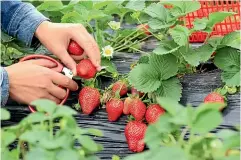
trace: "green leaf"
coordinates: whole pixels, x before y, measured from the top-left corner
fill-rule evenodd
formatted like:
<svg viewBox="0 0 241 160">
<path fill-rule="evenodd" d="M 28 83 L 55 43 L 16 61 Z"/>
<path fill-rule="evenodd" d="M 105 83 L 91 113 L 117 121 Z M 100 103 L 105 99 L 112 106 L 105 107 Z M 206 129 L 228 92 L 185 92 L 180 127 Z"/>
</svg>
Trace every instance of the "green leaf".
<svg viewBox="0 0 241 160">
<path fill-rule="evenodd" d="M 83 23 L 81 24 L 85 23 L 86 19 L 87 21 L 87 18 L 81 15 L 77 12 L 75 11 L 71 11 L 73 12 L 70 12 L 66 14 L 61 18 L 61 22 L 64 23 Z"/>
<path fill-rule="evenodd" d="M 103 135 L 102 131 L 98 129 L 92 128 L 86 129 L 89 131 L 87 132 L 95 136 L 102 137 Z"/>
<path fill-rule="evenodd" d="M 109 67 L 105 68 L 105 70 L 111 73 L 117 73 L 118 72 L 116 67 L 114 63 L 113 63 L 109 60 L 105 58 L 102 58 L 101 61 L 101 66 L 107 66 Z"/>
<path fill-rule="evenodd" d="M 65 160 L 69 159 L 74 160 L 79 160 L 80 158 L 79 153 L 77 151 L 69 149 L 63 149 L 59 150 L 56 154 L 56 160 Z"/>
<path fill-rule="evenodd" d="M 9 36 L 9 35 L 5 33 L 1 30 L 1 42 L 7 43 L 5 42 L 10 42 L 14 39 L 13 38 Z"/>
<path fill-rule="evenodd" d="M 200 2 L 194 1 L 165 1 L 161 3 L 172 5 L 173 6 L 170 10 L 173 16 L 178 17 L 186 15 L 188 13 L 193 12 L 197 10 L 201 7 Z"/>
<path fill-rule="evenodd" d="M 130 84 L 136 88 L 138 90 L 144 92 L 152 92 L 158 89 L 162 83 L 163 80 L 166 80 L 176 74 L 178 69 L 177 64 L 177 62 L 175 56 L 171 55 L 160 55 L 152 54 L 150 57 L 149 63 L 147 64 L 139 64 L 130 72 L 128 80 L 129 80 Z"/>
<path fill-rule="evenodd" d="M 32 144 L 36 144 L 36 142 L 42 141 L 44 138 L 49 136 L 49 133 L 46 131 L 36 130 L 32 130 L 34 131 L 27 131 L 22 134 L 19 138 L 20 138 L 20 140 L 31 143 Z"/>
<path fill-rule="evenodd" d="M 150 149 L 154 149 L 160 147 L 161 137 L 159 132 L 156 126 L 157 125 L 152 124 L 150 125 L 149 125 L 146 131 L 144 141 Z"/>
<path fill-rule="evenodd" d="M 120 157 L 116 155 L 113 155 L 112 158 L 112 160 L 120 160 Z"/>
<path fill-rule="evenodd" d="M 45 113 L 36 112 L 29 114 L 25 119 L 24 117 L 24 121 L 28 122 L 29 123 L 41 122 L 47 120 L 48 118 Z"/>
<path fill-rule="evenodd" d="M 1 130 L 1 146 L 6 147 L 15 141 L 17 137 L 16 136 L 13 132 L 12 132 Z"/>
<path fill-rule="evenodd" d="M 169 27 L 174 25 L 175 23 L 175 21 L 170 21 L 172 22 L 167 23 L 156 18 L 152 18 L 154 19 L 150 19 L 148 22 L 149 27 L 155 30 L 160 29 L 169 28 Z"/>
<path fill-rule="evenodd" d="M 219 49 L 216 54 L 214 60 L 214 64 L 223 71 L 221 75 L 221 78 L 224 83 L 229 86 L 240 86 L 240 51 L 237 50 L 233 48 L 225 47 L 226 48 Z"/>
<path fill-rule="evenodd" d="M 139 64 L 144 63 L 148 63 L 149 61 L 149 56 L 141 56 L 138 61 L 137 63 Z"/>
<path fill-rule="evenodd" d="M 153 3 L 149 5 L 149 6 L 145 8 L 144 12 L 153 18 L 159 19 L 160 21 L 164 22 L 168 22 L 168 19 L 169 21 L 171 15 L 170 14 L 168 11 L 162 4 L 158 3 Z"/>
<path fill-rule="evenodd" d="M 206 18 L 201 18 L 203 19 L 196 18 L 194 21 L 194 28 L 196 31 L 203 30 L 206 28 L 208 21 L 208 19 Z"/>
<path fill-rule="evenodd" d="M 236 49 L 240 49 L 240 31 L 235 31 L 233 32 L 232 32 L 224 36 L 220 43 L 221 46 L 228 46 Z"/>
<path fill-rule="evenodd" d="M 1 118 L 0 116 L 1 120 L 6 120 L 10 119 L 10 112 L 5 109 L 1 108 Z"/>
<path fill-rule="evenodd" d="M 78 137 L 78 141 L 80 142 L 83 147 L 89 150 L 94 152 L 98 151 L 98 145 L 88 136 L 84 136 L 82 135 Z"/>
<path fill-rule="evenodd" d="M 98 9 L 98 10 L 101 9 L 110 4 L 114 2 L 107 0 L 103 0 L 105 1 L 94 1 L 93 8 Z"/>
<path fill-rule="evenodd" d="M 200 133 L 204 134 L 207 133 L 212 130 L 219 126 L 222 122 L 222 116 L 220 112 L 216 110 L 211 109 L 207 110 L 209 109 L 203 111 L 198 114 L 193 122 L 193 124 L 191 130 L 195 133 Z"/>
<path fill-rule="evenodd" d="M 211 45 L 213 48 L 217 48 L 220 44 L 223 38 L 223 36 L 214 36 L 210 37 L 207 41 L 207 43 Z"/>
<path fill-rule="evenodd" d="M 180 25 L 175 26 L 174 28 L 172 28 L 169 30 L 170 34 L 175 42 L 179 45 L 181 46 L 185 46 L 188 42 L 189 32 L 188 28 Z"/>
<path fill-rule="evenodd" d="M 54 1 L 45 1 L 36 8 L 40 11 L 57 11 L 62 9 L 63 8 L 63 4 L 62 4 L 61 0 L 58 0 Z"/>
<path fill-rule="evenodd" d="M 157 92 L 157 96 L 165 97 L 169 97 L 176 101 L 179 101 L 181 97 L 182 89 L 179 79 L 175 77 L 162 81 L 161 86 L 157 89 L 156 94 Z"/>
<path fill-rule="evenodd" d="M 45 99 L 38 99 L 40 100 L 36 100 L 32 102 L 31 101 L 31 105 L 36 106 L 37 110 L 38 111 L 42 112 L 46 112 L 51 115 L 52 115 L 55 110 L 56 110 L 57 106 L 55 102 Z"/>
<path fill-rule="evenodd" d="M 89 13 L 88 17 L 88 21 L 90 21 L 94 19 L 96 20 L 104 18 L 108 16 L 107 14 L 103 14 L 105 13 L 100 10 L 91 10 Z"/>
<path fill-rule="evenodd" d="M 158 97 L 157 100 L 158 104 L 162 106 L 170 115 L 175 116 L 177 115 L 179 111 L 181 111 L 184 107 L 181 105 L 176 101 L 175 101 L 168 97 Z"/>
<path fill-rule="evenodd" d="M 232 12 L 228 12 L 222 11 L 224 12 L 213 12 L 209 14 L 209 18 L 208 18 L 209 20 L 207 24 L 207 27 L 212 28 L 213 28 L 214 25 L 218 23 L 223 21 L 229 16 L 236 14 L 237 13 Z"/>
<path fill-rule="evenodd" d="M 51 160 L 55 159 L 55 152 L 51 151 L 48 151 L 42 148 L 34 148 L 32 149 L 28 152 L 27 153 L 25 156 L 25 160 L 34 160 L 32 159 L 37 160 Z"/>
<path fill-rule="evenodd" d="M 78 113 L 73 109 L 68 106 L 60 105 L 56 108 L 56 110 L 53 115 L 54 118 L 61 117 L 70 116 L 75 115 Z"/>
<path fill-rule="evenodd" d="M 126 4 L 126 8 L 136 11 L 140 11 L 144 9 L 145 7 L 145 1 L 143 0 L 139 1 L 141 0 L 132 0 L 130 1 Z"/>
<path fill-rule="evenodd" d="M 181 47 L 179 46 L 173 41 L 165 41 L 165 40 L 161 42 L 159 46 L 156 47 L 158 48 L 155 48 L 153 52 L 156 54 L 160 55 L 172 53 L 176 51 Z"/>
</svg>

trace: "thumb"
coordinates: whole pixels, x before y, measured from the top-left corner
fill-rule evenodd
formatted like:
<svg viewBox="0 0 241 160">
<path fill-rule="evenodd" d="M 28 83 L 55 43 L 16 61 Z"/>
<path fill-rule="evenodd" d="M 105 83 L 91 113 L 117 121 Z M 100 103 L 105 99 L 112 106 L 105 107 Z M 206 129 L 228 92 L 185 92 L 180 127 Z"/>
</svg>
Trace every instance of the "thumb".
<svg viewBox="0 0 241 160">
<path fill-rule="evenodd" d="M 55 54 L 67 68 L 69 68 L 73 73 L 73 75 L 76 75 L 76 63 L 73 59 L 69 54 L 65 48 L 62 48 L 58 54 Z"/>
</svg>

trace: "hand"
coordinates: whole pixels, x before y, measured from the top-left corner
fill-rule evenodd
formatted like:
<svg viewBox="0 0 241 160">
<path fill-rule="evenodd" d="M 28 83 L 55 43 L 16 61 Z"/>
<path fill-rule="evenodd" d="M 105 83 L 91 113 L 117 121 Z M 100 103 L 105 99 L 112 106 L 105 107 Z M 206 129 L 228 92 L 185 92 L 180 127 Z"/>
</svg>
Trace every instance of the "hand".
<svg viewBox="0 0 241 160">
<path fill-rule="evenodd" d="M 54 101 L 59 104 L 65 96 L 67 91 L 57 86 L 62 86 L 68 88 L 73 91 L 78 90 L 78 85 L 74 81 L 58 72 L 52 70 L 48 68 L 56 67 L 56 64 L 52 62 L 47 60 L 40 59 L 38 60 L 31 60 L 23 62 L 17 63 L 5 68 L 8 74 L 9 80 L 9 93 L 11 98 L 16 101 L 26 104 L 30 104 L 34 100 L 38 99 L 43 98 L 49 99 Z"/>
<path fill-rule="evenodd" d="M 53 23 L 46 21 L 45 21 L 40 24 L 35 33 L 36 36 L 46 48 L 60 59 L 66 66 L 67 67 L 72 70 L 74 75 L 76 75 L 76 64 L 74 60 L 73 59 L 77 60 L 81 60 L 85 54 L 88 56 L 93 64 L 97 69 L 97 70 L 101 70 L 100 62 L 101 60 L 100 52 L 97 44 L 93 38 L 81 24 L 67 24 Z M 68 46 L 70 42 L 70 40 L 73 40 L 77 42 L 84 50 L 84 54 L 80 56 L 72 56 L 72 59 L 71 56 L 67 51 Z"/>
</svg>

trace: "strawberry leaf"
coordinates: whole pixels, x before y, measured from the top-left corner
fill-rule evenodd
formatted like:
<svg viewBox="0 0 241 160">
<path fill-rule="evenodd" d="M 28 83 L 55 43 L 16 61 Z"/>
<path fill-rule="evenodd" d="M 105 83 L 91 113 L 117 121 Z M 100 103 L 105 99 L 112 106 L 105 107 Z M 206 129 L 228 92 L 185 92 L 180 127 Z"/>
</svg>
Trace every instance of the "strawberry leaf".
<svg viewBox="0 0 241 160">
<path fill-rule="evenodd" d="M 194 20 L 194 29 L 198 31 L 198 30 L 202 30 L 206 28 L 208 20 L 209 19 L 205 18 L 200 19 L 198 18 Z"/>
<path fill-rule="evenodd" d="M 175 21 L 172 21 L 168 23 L 164 21 L 162 21 L 156 18 L 152 18 L 154 19 L 150 19 L 148 22 L 148 26 L 149 24 L 150 28 L 155 29 L 162 29 L 167 28 L 175 24 Z"/>
<path fill-rule="evenodd" d="M 126 8 L 136 11 L 140 11 L 144 9 L 145 7 L 145 1 L 135 0 L 131 0 L 133 1 L 129 1 L 126 5 Z"/>
<path fill-rule="evenodd" d="M 153 18 L 156 18 L 163 22 L 168 22 L 170 20 L 171 16 L 170 12 L 161 4 L 157 3 L 153 3 L 149 5 L 149 6 L 145 8 L 144 12 Z"/>
<path fill-rule="evenodd" d="M 180 25 L 178 25 L 173 28 L 169 30 L 170 34 L 175 42 L 179 45 L 182 46 L 186 45 L 188 42 L 189 31 L 188 28 Z"/>
<path fill-rule="evenodd" d="M 220 44 L 219 48 L 224 46 L 228 46 L 233 48 L 240 49 L 240 31 L 235 31 L 233 32 L 232 32 L 224 36 L 220 43 Z"/>
<path fill-rule="evenodd" d="M 229 16 L 236 14 L 237 13 L 231 12 L 214 12 L 209 14 L 209 18 L 208 18 L 209 20 L 207 24 L 208 29 L 209 28 L 213 28 L 213 26 L 217 23 L 219 23 L 223 21 Z"/>
<path fill-rule="evenodd" d="M 158 47 L 154 49 L 153 53 L 154 52 L 156 54 L 160 55 L 172 53 L 176 51 L 181 47 L 179 46 L 173 41 L 162 41 Z"/>
<path fill-rule="evenodd" d="M 80 23 L 84 24 L 82 23 L 86 22 L 86 18 L 79 14 L 78 12 L 74 11 L 72 12 L 70 12 L 64 15 L 61 20 L 62 23 Z"/>
<path fill-rule="evenodd" d="M 162 81 L 162 83 L 160 87 L 158 88 L 156 92 L 158 96 L 164 97 L 168 97 L 172 98 L 175 101 L 179 101 L 181 96 L 182 89 L 179 79 L 178 79 L 175 77 L 169 79 L 168 80 Z"/>
<path fill-rule="evenodd" d="M 160 55 L 152 54 L 150 57 L 149 63 L 147 64 L 138 64 L 130 73 L 128 78 L 131 85 L 135 87 L 138 90 L 144 92 L 151 92 L 155 91 L 162 85 L 162 81 L 166 80 L 173 76 L 177 73 L 178 68 L 177 66 L 177 62 L 175 56 L 171 55 Z"/>
<path fill-rule="evenodd" d="M 215 54 L 214 64 L 223 71 L 221 75 L 221 78 L 224 83 L 229 86 L 240 86 L 240 51 L 237 50 L 229 47 L 226 47 L 218 50 L 216 56 Z"/>
<path fill-rule="evenodd" d="M 162 3 L 174 6 L 170 9 L 172 15 L 176 17 L 178 17 L 186 15 L 188 13 L 193 12 L 197 10 L 201 7 L 200 3 L 196 1 L 171 1 L 165 2 L 166 1 L 162 2 Z"/>
</svg>

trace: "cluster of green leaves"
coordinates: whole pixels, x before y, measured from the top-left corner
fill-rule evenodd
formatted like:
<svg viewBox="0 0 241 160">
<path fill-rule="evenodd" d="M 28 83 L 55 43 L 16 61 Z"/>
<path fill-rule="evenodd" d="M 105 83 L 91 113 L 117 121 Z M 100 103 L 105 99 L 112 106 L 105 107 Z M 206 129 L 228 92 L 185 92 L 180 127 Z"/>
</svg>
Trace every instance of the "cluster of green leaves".
<svg viewBox="0 0 241 160">
<path fill-rule="evenodd" d="M 150 150 L 145 151 L 145 152 L 129 156 L 124 160 L 159 160 L 160 158 L 165 160 L 169 159 L 174 160 L 240 160 L 240 153 L 239 149 L 240 145 L 240 138 L 239 129 L 235 130 L 224 129 L 216 133 L 209 133 L 212 131 L 222 123 L 222 116 L 219 110 L 222 108 L 222 104 L 217 103 L 207 104 L 201 104 L 196 108 L 194 108 L 189 105 L 185 107 L 167 98 L 163 97 L 159 97 L 157 100 L 158 102 L 167 112 L 165 115 L 161 116 L 157 122 L 148 126 L 146 134 L 144 140 Z M 179 132 L 181 129 L 181 133 Z"/>
<path fill-rule="evenodd" d="M 233 86 L 239 86 L 240 80 L 239 76 L 240 72 L 240 61 L 239 59 L 240 55 L 239 51 L 240 41 L 240 32 L 233 32 L 223 37 L 215 38 L 208 38 L 215 24 L 221 22 L 229 16 L 236 14 L 232 12 L 214 12 L 209 14 L 208 18 L 195 19 L 193 28 L 189 29 L 185 26 L 185 19 L 181 19 L 189 13 L 198 10 L 200 7 L 200 2 L 194 1 L 195 2 L 182 1 L 178 2 L 164 1 L 157 3 L 152 3 L 142 11 L 150 16 L 148 23 L 153 33 L 162 33 L 163 37 L 160 41 L 158 46 L 154 49 L 150 59 L 148 64 L 139 64 L 130 72 L 129 79 L 130 84 L 139 90 L 146 93 L 151 93 L 153 92 L 158 96 L 170 97 L 176 100 L 180 100 L 181 94 L 181 86 L 177 78 L 172 78 L 181 73 L 192 73 L 198 65 L 209 60 L 214 52 L 220 52 L 215 59 L 215 64 L 223 70 L 222 79 L 226 84 Z M 198 31 L 206 32 L 208 34 L 206 42 L 197 48 L 193 48 L 189 42 L 189 38 L 192 33 Z M 163 5 L 171 5 L 173 8 L 168 9 Z M 230 62 L 226 63 L 225 64 L 225 59 Z M 224 53 L 226 50 L 227 54 Z"/>
<path fill-rule="evenodd" d="M 17 125 L 1 128 L 1 153 L 2 159 L 14 160 L 18 160 L 21 158 L 27 160 L 34 160 L 32 159 L 41 160 L 43 159 L 48 160 L 66 160 L 70 159 L 75 160 L 84 160 L 99 159 L 94 154 L 102 149 L 101 145 L 96 143 L 91 139 L 89 135 L 102 136 L 102 132 L 96 129 L 91 128 L 87 129 L 79 128 L 76 121 L 73 116 L 76 114 L 76 111 L 66 106 L 57 106 L 54 102 L 47 100 L 41 99 L 43 100 L 36 100 L 31 104 L 37 107 L 37 112 L 31 113 L 19 123 Z M 10 114 L 7 110 L 1 109 L 1 120 L 6 120 L 10 118 Z M 13 148 L 13 143 L 17 143 L 16 148 Z M 76 142 L 80 144 L 82 145 L 76 145 Z"/>
<path fill-rule="evenodd" d="M 16 62 L 16 60 L 17 60 L 25 55 L 29 54 L 29 53 L 33 52 L 33 49 L 31 49 L 23 45 L 22 43 L 7 35 L 3 32 L 1 32 L 1 64 L 2 64 L 7 66 L 12 64 Z"/>
</svg>

